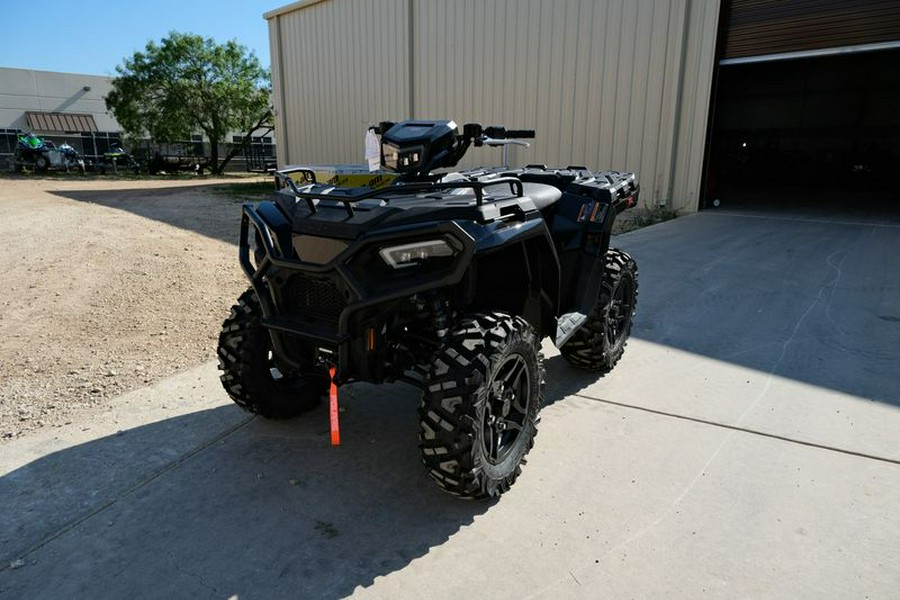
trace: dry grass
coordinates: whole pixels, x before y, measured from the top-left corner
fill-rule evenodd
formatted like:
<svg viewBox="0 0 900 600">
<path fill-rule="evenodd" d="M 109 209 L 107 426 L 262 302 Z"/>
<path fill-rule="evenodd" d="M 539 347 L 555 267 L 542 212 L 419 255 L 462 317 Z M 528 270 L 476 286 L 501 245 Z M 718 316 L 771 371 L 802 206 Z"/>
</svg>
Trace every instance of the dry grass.
<svg viewBox="0 0 900 600">
<path fill-rule="evenodd" d="M 613 235 L 625 233 L 666 221 L 676 218 L 680 215 L 677 210 L 661 207 L 651 208 L 639 207 L 627 211 L 618 217 L 613 227 Z"/>
</svg>

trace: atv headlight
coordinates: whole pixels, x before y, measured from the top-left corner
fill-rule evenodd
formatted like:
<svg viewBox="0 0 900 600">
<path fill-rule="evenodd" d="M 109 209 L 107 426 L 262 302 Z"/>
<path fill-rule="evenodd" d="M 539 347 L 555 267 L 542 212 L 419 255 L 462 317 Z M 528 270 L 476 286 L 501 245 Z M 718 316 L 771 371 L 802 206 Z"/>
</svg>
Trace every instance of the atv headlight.
<svg viewBox="0 0 900 600">
<path fill-rule="evenodd" d="M 382 164 L 384 168 L 396 172 L 403 172 L 414 169 L 422 163 L 424 156 L 424 146 L 420 145 L 416 145 L 401 147 L 385 141 L 382 145 Z"/>
<path fill-rule="evenodd" d="M 428 240 L 401 245 L 382 248 L 378 253 L 386 263 L 395 269 L 399 269 L 414 266 L 431 258 L 442 258 L 454 256 L 456 252 L 444 239 Z"/>
</svg>

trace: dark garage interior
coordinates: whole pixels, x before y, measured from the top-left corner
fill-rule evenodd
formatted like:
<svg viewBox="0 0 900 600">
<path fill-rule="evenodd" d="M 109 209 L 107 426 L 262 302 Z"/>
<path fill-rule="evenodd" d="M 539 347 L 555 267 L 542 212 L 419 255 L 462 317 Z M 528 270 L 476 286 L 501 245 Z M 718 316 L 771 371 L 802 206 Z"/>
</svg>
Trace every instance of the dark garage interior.
<svg viewBox="0 0 900 600">
<path fill-rule="evenodd" d="M 723 0 L 721 6 L 703 191 L 700 207 L 819 207 L 834 211 L 879 210 L 900 213 L 900 84 L 900 1 L 888 0 Z"/>
<path fill-rule="evenodd" d="M 866 203 L 872 208 L 888 209 L 900 199 L 900 49 L 812 58 L 720 66 L 718 74 L 705 195 L 708 207 L 717 198 L 723 206 L 773 204 L 796 206 L 822 204 Z"/>
</svg>

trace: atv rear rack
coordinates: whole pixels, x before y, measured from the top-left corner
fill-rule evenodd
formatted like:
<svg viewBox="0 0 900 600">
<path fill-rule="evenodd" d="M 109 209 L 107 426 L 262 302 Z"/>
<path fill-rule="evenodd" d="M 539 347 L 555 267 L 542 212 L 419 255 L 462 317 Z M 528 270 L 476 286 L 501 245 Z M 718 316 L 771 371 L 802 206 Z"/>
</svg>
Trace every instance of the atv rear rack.
<svg viewBox="0 0 900 600">
<path fill-rule="evenodd" d="M 275 177 L 280 190 L 288 186 L 295 197 L 306 200 L 311 213 L 315 214 L 317 210 L 315 200 L 330 200 L 342 202 L 349 216 L 354 217 L 353 204 L 371 198 L 381 198 L 392 195 L 408 195 L 413 193 L 459 189 L 472 189 L 476 199 L 476 205 L 480 207 L 484 204 L 484 188 L 506 184 L 510 186 L 511 193 L 518 197 L 524 197 L 524 188 L 521 180 L 511 176 L 503 176 L 484 181 L 463 180 L 448 182 L 433 182 L 425 181 L 396 184 L 382 188 L 360 187 L 342 187 L 316 183 L 314 170 L 303 168 L 296 168 L 290 172 L 302 172 L 307 180 L 312 181 L 299 188 L 287 172 L 276 172 Z"/>
</svg>

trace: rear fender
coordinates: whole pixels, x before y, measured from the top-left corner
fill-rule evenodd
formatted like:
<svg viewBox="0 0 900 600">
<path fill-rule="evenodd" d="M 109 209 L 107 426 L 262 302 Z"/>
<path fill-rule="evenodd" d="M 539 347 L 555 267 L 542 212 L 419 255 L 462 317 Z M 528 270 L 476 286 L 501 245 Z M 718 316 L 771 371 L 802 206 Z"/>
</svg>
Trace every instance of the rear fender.
<svg viewBox="0 0 900 600">
<path fill-rule="evenodd" d="M 596 309 L 604 275 L 606 255 L 609 249 L 612 229 L 616 217 L 622 208 L 623 203 L 566 194 L 553 223 L 557 239 L 568 240 L 567 247 L 562 249 L 562 290 L 561 314 L 557 322 L 554 342 L 557 347 L 564 345 Z"/>
</svg>

